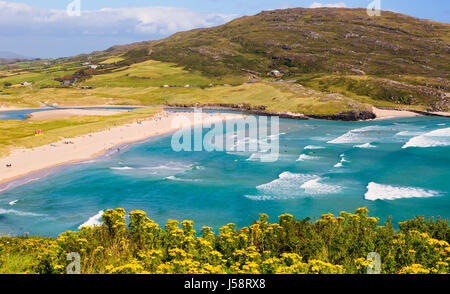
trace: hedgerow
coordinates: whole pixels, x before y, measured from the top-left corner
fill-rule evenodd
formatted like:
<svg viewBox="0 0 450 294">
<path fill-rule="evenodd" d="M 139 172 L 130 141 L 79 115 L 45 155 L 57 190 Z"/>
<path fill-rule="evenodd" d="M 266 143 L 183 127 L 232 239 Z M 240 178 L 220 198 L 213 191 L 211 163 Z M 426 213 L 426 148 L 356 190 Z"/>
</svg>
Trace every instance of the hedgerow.
<svg viewBox="0 0 450 294">
<path fill-rule="evenodd" d="M 232 223 L 223 226 L 216 234 L 211 227 L 202 227 L 199 233 L 194 228 L 194 222 L 186 220 L 182 222 L 171 220 L 162 228 L 148 217 L 144 211 L 131 211 L 126 219 L 125 209 L 107 210 L 102 217 L 103 224 L 95 227 L 84 227 L 78 231 L 66 231 L 56 238 L 24 237 L 0 237 L 0 272 L 10 273 L 15 272 L 50 274 L 62 274 L 66 272 L 68 254 L 74 252 L 80 255 L 81 273 L 132 274 L 289 274 L 362 274 L 367 272 L 367 268 L 373 266 L 373 260 L 367 255 L 375 251 L 381 258 L 381 273 L 392 274 L 408 274 L 413 273 L 434 274 L 449 273 L 450 249 L 449 241 L 450 231 L 448 220 L 417 218 L 399 224 L 399 229 L 394 229 L 390 218 L 380 227 L 378 218 L 369 216 L 367 208 L 359 208 L 354 213 L 342 212 L 337 216 L 326 214 L 317 220 L 297 220 L 290 214 L 281 214 L 277 223 L 270 223 L 268 215 L 264 214 L 250 226 L 239 229 Z M 10 267 L 19 260 L 25 261 L 21 269 Z"/>
</svg>

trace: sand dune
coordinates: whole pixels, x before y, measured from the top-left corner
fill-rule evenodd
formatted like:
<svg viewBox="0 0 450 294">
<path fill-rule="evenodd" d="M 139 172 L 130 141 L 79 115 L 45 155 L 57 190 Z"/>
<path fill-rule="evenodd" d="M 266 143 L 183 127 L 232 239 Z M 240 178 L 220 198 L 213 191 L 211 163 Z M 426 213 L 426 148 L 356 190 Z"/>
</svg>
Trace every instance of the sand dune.
<svg viewBox="0 0 450 294">
<path fill-rule="evenodd" d="M 206 122 L 212 123 L 223 120 L 243 118 L 245 116 L 238 114 L 208 114 L 202 113 L 200 119 L 194 120 L 194 113 L 181 113 L 163 112 L 153 118 L 139 123 L 132 123 L 116 127 L 103 131 L 82 136 L 75 138 L 65 139 L 53 144 L 38 147 L 31 149 L 15 149 L 7 156 L 0 159 L 0 183 L 5 183 L 23 176 L 52 167 L 70 163 L 82 161 L 102 155 L 108 150 L 120 145 L 138 141 L 157 135 L 169 133 L 181 128 L 190 127 Z M 185 124 L 172 124 L 173 120 L 183 118 Z M 6 166 L 11 164 L 11 168 Z"/>
</svg>

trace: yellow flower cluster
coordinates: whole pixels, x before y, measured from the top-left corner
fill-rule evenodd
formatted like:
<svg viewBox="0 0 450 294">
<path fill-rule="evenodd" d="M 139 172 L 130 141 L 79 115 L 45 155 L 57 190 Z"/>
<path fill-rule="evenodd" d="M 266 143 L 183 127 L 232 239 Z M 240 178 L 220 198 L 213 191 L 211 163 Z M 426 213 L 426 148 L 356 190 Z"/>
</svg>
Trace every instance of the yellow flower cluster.
<svg viewBox="0 0 450 294">
<path fill-rule="evenodd" d="M 420 273 L 429 274 L 449 272 L 450 248 L 448 241 L 438 239 L 450 232 L 444 223 L 440 223 L 441 232 L 435 235 L 436 229 L 425 231 L 415 229 L 404 229 L 396 232 L 388 222 L 383 226 L 377 226 L 379 219 L 368 216 L 368 211 L 366 207 L 357 209 L 354 213 L 342 212 L 337 216 L 330 213 L 322 215 L 318 221 L 299 221 L 289 214 L 279 215 L 277 223 L 270 223 L 268 214 L 260 214 L 259 219 L 249 226 L 238 229 L 232 222 L 218 229 L 217 236 L 211 227 L 202 227 L 197 234 L 194 222 L 187 220 L 180 222 L 170 219 L 163 228 L 147 217 L 144 211 L 138 210 L 129 212 L 127 222 L 125 209 L 106 210 L 102 218 L 104 224 L 94 227 L 85 227 L 78 231 L 67 231 L 54 238 L 19 237 L 15 238 L 0 237 L 0 269 L 9 252 L 33 256 L 33 260 L 29 265 L 28 271 L 36 273 L 64 273 L 68 263 L 67 255 L 73 251 L 80 254 L 83 273 L 136 274 L 323 274 L 364 273 L 373 261 L 365 258 L 371 252 L 378 252 L 382 259 L 381 269 L 383 273 Z M 423 227 L 406 222 L 400 226 Z"/>
</svg>

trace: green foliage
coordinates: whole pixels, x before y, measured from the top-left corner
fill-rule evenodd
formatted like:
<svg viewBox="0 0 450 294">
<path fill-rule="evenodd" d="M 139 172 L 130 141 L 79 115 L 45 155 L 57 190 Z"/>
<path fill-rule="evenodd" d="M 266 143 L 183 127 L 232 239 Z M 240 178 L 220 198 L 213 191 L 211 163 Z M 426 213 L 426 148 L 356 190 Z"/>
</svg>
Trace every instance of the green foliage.
<svg viewBox="0 0 450 294">
<path fill-rule="evenodd" d="M 340 76 L 322 76 L 303 79 L 298 82 L 303 85 L 324 92 L 336 92 L 353 97 L 368 97 L 374 101 L 385 102 L 399 105 L 423 105 L 432 106 L 438 104 L 441 100 L 441 95 L 439 90 L 427 87 L 408 84 L 401 80 L 401 82 L 388 79 L 384 79 L 376 77 Z"/>
<path fill-rule="evenodd" d="M 77 232 L 67 231 L 54 238 L 22 237 L 0 237 L 0 272 L 9 273 L 21 272 L 51 274 L 64 273 L 67 263 L 67 255 L 74 251 L 81 255 L 81 272 L 89 274 L 98 273 L 123 274 L 189 274 L 245 273 L 256 274 L 341 274 L 346 273 L 363 274 L 373 261 L 366 258 L 370 252 L 377 252 L 381 257 L 381 273 L 448 273 L 450 257 L 449 230 L 448 220 L 418 218 L 401 223 L 398 232 L 394 229 L 389 218 L 383 226 L 378 226 L 378 219 L 369 216 L 367 208 L 357 209 L 354 214 L 342 211 L 338 217 L 327 213 L 314 222 L 309 219 L 299 220 L 288 214 L 280 215 L 278 223 L 270 223 L 268 215 L 264 214 L 251 226 L 239 229 L 232 223 L 222 227 L 216 236 L 211 227 L 203 227 L 197 234 L 192 221 L 179 222 L 170 219 L 163 229 L 147 217 L 145 211 L 130 211 L 127 225 L 125 210 L 119 208 L 115 210 L 109 209 L 104 213 L 102 226 L 84 227 Z M 19 261 L 25 262 L 18 267 Z"/>
</svg>

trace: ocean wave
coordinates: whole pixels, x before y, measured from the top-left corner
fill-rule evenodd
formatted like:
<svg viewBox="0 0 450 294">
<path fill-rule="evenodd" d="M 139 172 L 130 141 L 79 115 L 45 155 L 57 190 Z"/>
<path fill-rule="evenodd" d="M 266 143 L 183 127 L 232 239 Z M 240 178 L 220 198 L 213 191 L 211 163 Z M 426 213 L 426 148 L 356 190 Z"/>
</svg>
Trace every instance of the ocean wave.
<svg viewBox="0 0 450 294">
<path fill-rule="evenodd" d="M 327 143 L 334 144 L 358 143 L 366 143 L 368 139 L 369 140 L 374 139 L 367 135 L 370 132 L 382 131 L 389 130 L 389 128 L 385 126 L 380 126 L 376 125 L 374 126 L 369 126 L 361 128 L 353 129 L 337 138 L 327 142 Z"/>
<path fill-rule="evenodd" d="M 155 166 L 143 167 L 139 169 L 146 170 L 186 170 L 193 167 L 191 165 L 186 167 L 187 166 L 174 166 L 162 165 L 158 165 L 160 166 Z"/>
<path fill-rule="evenodd" d="M 321 146 L 316 146 L 311 145 L 304 147 L 304 150 L 314 150 L 325 149 L 325 147 Z"/>
<path fill-rule="evenodd" d="M 375 146 L 370 143 L 366 143 L 364 144 L 352 146 L 355 148 L 376 148 L 376 146 Z"/>
<path fill-rule="evenodd" d="M 324 179 L 317 175 L 293 173 L 291 172 L 284 172 L 279 175 L 277 179 L 265 184 L 256 187 L 258 191 L 258 195 L 245 195 L 246 198 L 253 200 L 281 200 L 299 197 L 309 197 L 309 196 L 326 194 L 335 193 L 341 190 L 341 187 L 322 183 Z"/>
<path fill-rule="evenodd" d="M 364 196 L 365 199 L 370 201 L 381 200 L 393 200 L 407 198 L 421 198 L 437 196 L 440 194 L 435 191 L 418 188 L 410 187 L 402 187 L 387 185 L 383 185 L 372 182 L 367 185 L 367 192 Z"/>
<path fill-rule="evenodd" d="M 403 149 L 411 147 L 433 147 L 446 146 L 450 146 L 450 128 L 440 129 L 436 130 L 411 138 L 406 144 L 402 146 Z"/>
<path fill-rule="evenodd" d="M 261 159 L 261 154 L 259 153 L 253 153 L 253 155 L 252 153 L 248 159 L 245 160 L 250 161 L 257 161 Z"/>
<path fill-rule="evenodd" d="M 101 225 L 102 223 L 101 219 L 104 212 L 103 210 L 100 210 L 97 214 L 89 218 L 88 220 L 78 227 L 78 229 L 81 229 L 83 227 L 92 227 Z"/>
<path fill-rule="evenodd" d="M 14 201 L 10 201 L 9 204 L 10 206 L 14 206 L 19 200 L 12 200 Z"/>
<path fill-rule="evenodd" d="M 321 157 L 307 155 L 305 154 L 301 154 L 297 160 L 298 161 L 312 160 L 316 160 L 320 158 Z"/>
<path fill-rule="evenodd" d="M 341 154 L 340 157 L 341 158 L 340 162 L 334 165 L 334 167 L 339 168 L 339 167 L 343 167 L 344 162 L 345 163 L 349 163 L 351 162 L 345 159 L 345 154 Z"/>
<path fill-rule="evenodd" d="M 272 196 L 261 196 L 249 195 L 245 195 L 243 196 L 251 200 L 260 201 L 264 201 L 275 200 L 279 199 L 279 198 Z"/>
<path fill-rule="evenodd" d="M 112 167 L 109 169 L 114 170 L 133 170 L 134 168 L 126 166 L 124 167 Z"/>
<path fill-rule="evenodd" d="M 40 173 L 38 177 L 32 178 L 27 179 L 26 177 L 19 179 L 15 181 L 10 182 L 3 186 L 4 187 L 0 189 L 0 193 L 7 190 L 11 189 L 28 184 L 42 179 L 50 174 L 50 172 L 42 172 L 44 173 Z"/>
<path fill-rule="evenodd" d="M 330 185 L 319 182 L 323 180 L 323 179 L 319 177 L 315 178 L 317 179 L 310 180 L 301 185 L 300 187 L 304 189 L 305 193 L 314 195 L 315 194 L 332 194 L 341 191 L 341 187 L 334 185 Z"/>
<path fill-rule="evenodd" d="M 267 141 L 268 138 L 272 139 L 274 138 L 278 139 L 279 137 L 279 136 L 287 134 L 283 132 L 283 133 L 276 134 L 267 136 L 268 137 L 261 139 Z"/>
<path fill-rule="evenodd" d="M 173 176 L 169 176 L 164 179 L 175 181 L 190 182 L 197 182 L 201 180 L 197 179 L 184 179 Z"/>
<path fill-rule="evenodd" d="M 402 131 L 397 133 L 394 135 L 399 136 L 411 136 L 409 137 L 418 136 L 424 134 L 424 132 L 419 132 L 415 131 L 417 132 L 411 131 Z"/>
<path fill-rule="evenodd" d="M 24 212 L 12 209 L 4 209 L 0 208 L 0 215 L 9 214 L 20 216 L 45 216 L 42 214 L 32 213 L 28 212 Z"/>
<path fill-rule="evenodd" d="M 308 181 L 316 178 L 317 176 L 313 175 L 293 173 L 289 172 L 284 172 L 279 175 L 277 179 L 265 184 L 257 186 L 256 189 L 261 192 L 266 194 L 277 195 L 281 198 L 288 198 L 297 191 L 300 185 Z"/>
</svg>

